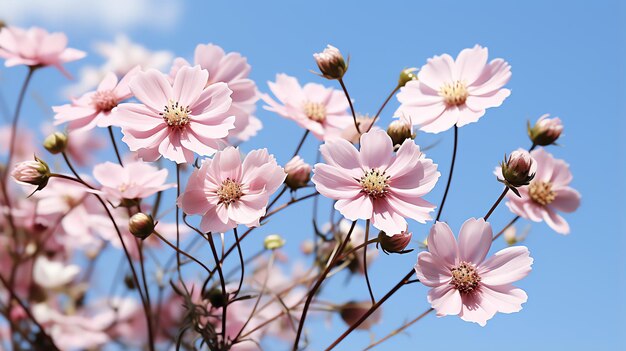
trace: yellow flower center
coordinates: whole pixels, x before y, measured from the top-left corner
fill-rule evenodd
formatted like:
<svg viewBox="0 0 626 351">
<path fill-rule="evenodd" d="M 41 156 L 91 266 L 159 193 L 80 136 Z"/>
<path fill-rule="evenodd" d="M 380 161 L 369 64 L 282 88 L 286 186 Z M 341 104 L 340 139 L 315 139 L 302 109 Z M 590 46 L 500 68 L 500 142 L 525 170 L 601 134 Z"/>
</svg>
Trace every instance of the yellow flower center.
<svg viewBox="0 0 626 351">
<path fill-rule="evenodd" d="M 227 206 L 236 201 L 243 195 L 241 188 L 241 184 L 238 183 L 229 178 L 223 181 L 220 187 L 217 192 L 219 199 L 219 203 L 223 203 Z"/>
<path fill-rule="evenodd" d="M 98 110 L 102 112 L 109 112 L 118 105 L 118 100 L 116 95 L 110 90 L 105 91 L 99 91 L 95 93 L 92 97 L 92 103 L 96 108 Z"/>
<path fill-rule="evenodd" d="M 450 284 L 454 286 L 460 293 L 469 293 L 478 287 L 479 283 L 481 280 L 480 276 L 477 273 L 475 268 L 472 264 L 462 261 L 459 264 L 451 269 L 452 277 Z"/>
<path fill-rule="evenodd" d="M 360 184 L 364 192 L 368 194 L 371 198 L 375 199 L 384 197 L 388 191 L 389 185 L 389 176 L 386 176 L 385 171 L 382 172 L 377 169 L 371 169 L 362 176 L 360 180 Z"/>
<path fill-rule="evenodd" d="M 440 88 L 439 95 L 443 97 L 445 103 L 449 106 L 458 106 L 464 104 L 466 100 L 469 95 L 466 84 L 461 81 L 454 81 L 456 82 L 446 84 Z"/>
<path fill-rule="evenodd" d="M 552 184 L 548 182 L 538 181 L 533 181 L 529 186 L 528 190 L 530 196 L 533 201 L 540 205 L 545 206 L 553 202 L 556 197 L 556 193 L 552 189 Z"/>
<path fill-rule="evenodd" d="M 191 111 L 188 106 L 184 107 L 180 105 L 178 101 L 169 100 L 168 104 L 164 108 L 163 112 L 159 113 L 167 124 L 172 127 L 176 127 L 180 128 L 183 127 L 189 123 L 189 115 Z"/>
<path fill-rule="evenodd" d="M 326 106 L 321 103 L 312 102 L 308 101 L 303 105 L 304 112 L 307 117 L 312 120 L 319 123 L 323 123 L 326 118 Z"/>
</svg>

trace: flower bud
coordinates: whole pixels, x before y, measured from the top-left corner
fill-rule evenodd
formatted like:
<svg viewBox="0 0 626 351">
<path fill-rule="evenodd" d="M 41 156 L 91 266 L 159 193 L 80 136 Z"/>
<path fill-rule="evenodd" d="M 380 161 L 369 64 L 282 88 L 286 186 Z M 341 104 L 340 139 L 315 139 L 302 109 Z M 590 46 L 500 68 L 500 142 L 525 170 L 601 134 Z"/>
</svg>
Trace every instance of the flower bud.
<svg viewBox="0 0 626 351">
<path fill-rule="evenodd" d="M 350 301 L 339 307 L 339 312 L 343 321 L 350 326 L 357 322 L 372 306 L 370 302 L 360 302 Z M 381 314 L 380 313 L 380 309 L 377 309 L 363 323 L 355 329 L 367 330 L 380 321 Z"/>
<path fill-rule="evenodd" d="M 378 238 L 378 242 L 383 250 L 386 254 L 393 253 L 401 253 L 399 254 L 408 253 L 414 250 L 405 250 L 410 242 L 413 234 L 405 231 L 401 233 L 390 236 L 385 233 L 384 231 L 380 231 Z"/>
<path fill-rule="evenodd" d="M 310 180 L 311 166 L 303 161 L 303 159 L 298 156 L 295 156 L 286 164 L 284 169 L 287 174 L 285 181 L 286 185 L 290 187 L 293 190 L 306 186 Z"/>
<path fill-rule="evenodd" d="M 265 249 L 269 250 L 273 250 L 278 249 L 284 246 L 285 242 L 285 240 L 279 235 L 277 234 L 267 235 L 264 241 L 264 245 Z"/>
<path fill-rule="evenodd" d="M 53 154 L 57 154 L 62 152 L 66 150 L 68 140 L 67 136 L 63 133 L 59 132 L 54 132 L 44 139 L 43 145 L 46 150 Z"/>
<path fill-rule="evenodd" d="M 138 212 L 132 216 L 129 220 L 129 231 L 136 237 L 143 240 L 147 238 L 154 231 L 155 225 L 152 216 L 146 214 L 141 212 Z"/>
<path fill-rule="evenodd" d="M 417 73 L 418 69 L 413 67 L 411 68 L 407 68 L 401 71 L 398 82 L 398 87 L 404 87 L 408 82 L 419 79 L 417 77 Z"/>
<path fill-rule="evenodd" d="M 205 293 L 204 298 L 208 299 L 212 306 L 216 307 L 217 308 L 222 307 L 226 305 L 228 301 L 228 297 L 223 294 L 221 289 L 215 288 L 213 288 L 209 290 L 209 291 Z"/>
<path fill-rule="evenodd" d="M 35 161 L 25 161 L 17 164 L 12 172 L 12 176 L 17 182 L 30 184 L 38 186 L 37 190 L 41 190 L 46 186 L 51 175 L 48 165 L 43 161 L 35 156 Z"/>
<path fill-rule="evenodd" d="M 536 163 L 528 152 L 519 148 L 518 150 L 512 152 L 508 159 L 507 159 L 505 154 L 505 159 L 501 164 L 501 172 L 504 179 L 498 179 L 510 188 L 513 188 L 528 185 L 535 175 L 536 171 Z"/>
<path fill-rule="evenodd" d="M 315 248 L 315 245 L 313 241 L 311 240 L 306 240 L 302 242 L 300 246 L 300 251 L 305 255 L 309 255 L 313 253 Z"/>
<path fill-rule="evenodd" d="M 313 55 L 315 59 L 322 76 L 328 79 L 341 79 L 347 71 L 348 67 L 341 52 L 336 48 L 328 44 L 322 53 L 317 53 Z"/>
<path fill-rule="evenodd" d="M 545 146 L 553 144 L 557 141 L 561 134 L 563 130 L 563 126 L 561 121 L 558 117 L 556 118 L 548 118 L 550 114 L 543 114 L 537 121 L 533 127 L 530 126 L 530 122 L 528 122 L 528 134 L 532 142 L 536 145 Z"/>
<path fill-rule="evenodd" d="M 413 128 L 411 122 L 405 119 L 401 118 L 392 121 L 389 125 L 387 129 L 387 133 L 392 140 L 394 146 L 396 145 L 400 145 L 407 139 L 414 139 L 416 135 L 413 132 Z"/>
<path fill-rule="evenodd" d="M 516 229 L 513 225 L 504 231 L 503 236 L 506 243 L 510 246 L 516 244 L 518 241 L 516 234 Z"/>
</svg>

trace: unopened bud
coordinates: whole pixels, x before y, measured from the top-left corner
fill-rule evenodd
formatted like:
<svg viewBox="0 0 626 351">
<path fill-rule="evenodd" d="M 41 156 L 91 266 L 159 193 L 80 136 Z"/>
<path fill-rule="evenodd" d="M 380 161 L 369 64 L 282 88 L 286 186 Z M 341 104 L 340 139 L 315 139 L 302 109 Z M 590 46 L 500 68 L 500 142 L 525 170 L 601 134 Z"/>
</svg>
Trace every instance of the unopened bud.
<svg viewBox="0 0 626 351">
<path fill-rule="evenodd" d="M 516 244 L 518 242 L 516 234 L 516 229 L 513 225 L 504 231 L 503 235 L 504 239 L 509 246 Z"/>
<path fill-rule="evenodd" d="M 384 231 L 380 231 L 378 238 L 378 242 L 383 250 L 386 254 L 393 253 L 397 253 L 401 254 L 408 253 L 414 250 L 405 250 L 409 244 L 413 234 L 405 231 L 401 233 L 390 236 L 385 233 Z"/>
<path fill-rule="evenodd" d="M 130 290 L 134 290 L 136 287 L 134 278 L 130 275 L 125 275 L 124 279 L 124 283 L 126 287 Z"/>
<path fill-rule="evenodd" d="M 401 87 L 405 86 L 408 82 L 418 79 L 417 74 L 418 69 L 413 67 L 411 68 L 407 68 L 401 71 L 400 76 L 399 74 L 398 86 Z"/>
<path fill-rule="evenodd" d="M 513 188 L 528 185 L 535 175 L 537 166 L 536 163 L 527 151 L 520 149 L 519 150 L 513 151 L 510 156 L 501 162 L 502 179 L 498 177 L 498 180 L 502 182 L 510 188 Z M 515 189 L 512 190 L 517 193 Z"/>
<path fill-rule="evenodd" d="M 337 48 L 330 45 L 327 45 L 323 52 L 317 53 L 313 55 L 315 59 L 322 76 L 328 79 L 341 79 L 347 71 L 348 67 L 341 52 Z"/>
<path fill-rule="evenodd" d="M 300 246 L 300 251 L 305 255 L 309 255 L 313 253 L 315 248 L 315 245 L 312 240 L 306 240 L 302 242 Z"/>
<path fill-rule="evenodd" d="M 265 249 L 272 250 L 278 249 L 284 246 L 285 242 L 285 241 L 281 236 L 276 234 L 272 234 L 267 236 L 264 241 L 264 245 Z"/>
<path fill-rule="evenodd" d="M 41 190 L 46 186 L 51 175 L 48 165 L 43 161 L 35 156 L 35 161 L 25 161 L 17 164 L 12 172 L 12 176 L 17 182 L 30 184 L 38 186 L 37 190 Z"/>
<path fill-rule="evenodd" d="M 64 133 L 58 132 L 54 132 L 44 139 L 43 145 L 46 150 L 53 154 L 57 154 L 63 152 L 67 148 L 68 137 Z"/>
<path fill-rule="evenodd" d="M 220 289 L 216 288 L 213 288 L 206 292 L 204 298 L 208 299 L 212 306 L 216 307 L 217 308 L 222 307 L 226 305 L 228 301 L 228 297 L 224 295 Z"/>
<path fill-rule="evenodd" d="M 407 139 L 414 139 L 416 135 L 413 132 L 413 128 L 411 124 L 408 120 L 401 118 L 392 121 L 389 125 L 387 129 L 387 133 L 392 140 L 394 146 L 396 145 L 400 145 Z"/>
<path fill-rule="evenodd" d="M 554 118 L 549 118 L 549 114 L 545 114 L 537 120 L 534 126 L 530 127 L 530 122 L 528 122 L 528 134 L 532 142 L 536 145 L 545 146 L 553 144 L 557 141 L 561 134 L 563 130 L 563 126 L 561 121 L 558 117 Z"/>
<path fill-rule="evenodd" d="M 140 212 L 133 215 L 129 220 L 129 231 L 136 237 L 143 240 L 153 233 L 155 226 L 152 216 Z"/>
<path fill-rule="evenodd" d="M 285 166 L 284 169 L 287 174 L 287 176 L 285 180 L 285 184 L 293 190 L 306 186 L 310 180 L 311 166 L 303 161 L 303 159 L 298 156 L 294 156 Z"/>
<path fill-rule="evenodd" d="M 339 307 L 339 312 L 341 317 L 346 324 L 350 326 L 354 325 L 364 314 L 368 312 L 372 305 L 369 301 L 367 302 L 360 302 L 350 301 Z M 367 330 L 380 321 L 380 309 L 378 309 L 368 317 L 363 323 L 359 325 L 356 329 Z"/>
</svg>

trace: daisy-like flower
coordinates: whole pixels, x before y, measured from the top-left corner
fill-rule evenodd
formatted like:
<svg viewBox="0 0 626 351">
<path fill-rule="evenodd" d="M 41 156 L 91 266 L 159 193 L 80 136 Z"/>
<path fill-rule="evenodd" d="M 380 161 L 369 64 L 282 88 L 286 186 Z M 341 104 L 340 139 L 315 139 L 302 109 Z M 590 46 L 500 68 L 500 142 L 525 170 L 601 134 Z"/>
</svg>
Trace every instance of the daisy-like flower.
<svg viewBox="0 0 626 351">
<path fill-rule="evenodd" d="M 361 135 L 359 151 L 348 141 L 341 139 L 329 140 L 319 148 L 327 163 L 315 164 L 313 180 L 319 193 L 329 198 L 336 200 L 335 207 L 343 216 L 350 220 L 369 219 L 376 228 L 384 231 L 390 235 L 404 231 L 408 227 L 405 218 L 411 218 L 421 223 L 431 218 L 429 214 L 435 206 L 421 198 L 432 190 L 440 175 L 435 164 L 421 153 L 418 146 L 410 139 L 405 140 L 394 155 L 391 139 L 384 130 L 375 130 Z"/>
<path fill-rule="evenodd" d="M 71 104 L 67 104 L 60 106 L 54 106 L 52 110 L 56 113 L 54 125 L 57 125 L 68 122 L 68 130 L 85 131 L 98 127 L 106 127 L 111 126 L 112 119 L 109 116 L 111 112 L 118 104 L 132 96 L 128 83 L 140 69 L 140 67 L 135 67 L 118 82 L 118 79 L 114 72 L 109 72 L 100 83 L 95 91 L 87 93 L 77 99 L 73 100 Z"/>
<path fill-rule="evenodd" d="M 145 161 L 155 161 L 162 156 L 177 163 L 193 162 L 194 153 L 205 156 L 213 155 L 220 146 L 220 140 L 228 135 L 229 130 L 233 128 L 235 117 L 226 113 L 231 107 L 231 91 L 226 84 L 220 82 L 206 86 L 209 76 L 207 71 L 196 67 L 184 67 L 179 70 L 172 84 L 168 81 L 167 76 L 154 69 L 137 73 L 129 85 L 132 93 L 141 103 L 127 103 L 119 105 L 113 117 L 114 124 L 120 126 L 124 135 L 122 140 Z"/>
<path fill-rule="evenodd" d="M 224 232 L 235 227 L 239 224 L 243 224 L 249 227 L 258 226 L 260 218 L 265 215 L 269 196 L 281 186 L 286 176 L 283 168 L 279 166 L 273 156 L 268 154 L 266 149 L 255 150 L 249 153 L 242 162 L 238 148 L 230 147 L 218 152 L 212 159 L 205 159 L 200 169 L 194 171 L 189 178 L 185 191 L 178 199 L 178 204 L 186 214 L 193 215 L 198 214 L 203 216 L 199 227 L 206 232 Z"/>
<path fill-rule="evenodd" d="M 433 57 L 419 70 L 418 79 L 407 82 L 398 95 L 398 99 L 401 105 L 395 113 L 396 116 L 408 116 L 423 132 L 438 133 L 449 129 L 455 125 L 459 127 L 476 121 L 485 114 L 487 108 L 500 106 L 506 97 L 510 96 L 510 91 L 502 88 L 511 78 L 510 65 L 502 59 L 495 59 L 488 63 L 488 49 L 477 45 L 473 48 L 462 50 L 455 60 L 448 54 Z"/>
<path fill-rule="evenodd" d="M 275 82 L 268 82 L 269 87 L 280 103 L 271 98 L 268 94 L 261 94 L 261 98 L 267 103 L 265 109 L 276 113 L 286 118 L 294 120 L 300 126 L 311 131 L 316 138 L 324 140 L 340 136 L 344 130 L 354 123 L 348 111 L 349 105 L 344 92 L 331 88 L 327 88 L 319 84 L 309 83 L 301 87 L 296 78 L 283 74 L 278 74 Z"/>
<path fill-rule="evenodd" d="M 229 133 L 228 138 L 232 140 L 244 141 L 255 135 L 262 126 L 260 120 L 253 115 L 256 109 L 256 104 L 258 96 L 255 82 L 248 78 L 251 68 L 246 58 L 235 52 L 226 53 L 221 47 L 213 44 L 200 44 L 195 48 L 194 63 L 209 72 L 207 86 L 218 82 L 225 82 L 233 92 L 231 96 L 232 104 L 228 114 L 235 116 L 234 128 Z M 169 76 L 173 78 L 181 67 L 190 66 L 189 62 L 182 58 L 176 58 Z"/>
<path fill-rule="evenodd" d="M 570 230 L 568 223 L 557 211 L 571 213 L 579 207 L 581 199 L 579 192 L 569 186 L 573 177 L 566 162 L 560 159 L 556 159 L 542 148 L 538 148 L 530 153 L 537 164 L 537 170 L 535 176 L 529 185 L 517 188 L 521 197 L 510 193 L 506 194 L 508 199 L 507 205 L 512 212 L 524 218 L 537 222 L 545 221 L 552 229 L 561 234 L 568 234 Z"/>
<path fill-rule="evenodd" d="M 466 321 L 478 323 L 482 326 L 498 312 L 505 313 L 513 313 L 521 310 L 521 305 L 527 301 L 527 293 L 511 284 L 529 275 L 533 261 L 527 248 L 523 246 L 509 247 L 499 251 L 489 258 L 485 259 L 491 246 L 492 238 L 491 225 L 482 219 L 469 218 L 461 228 L 457 242 L 449 226 L 443 222 L 436 222 L 431 229 L 428 238 L 428 252 L 420 252 L 415 269 L 418 279 L 425 285 L 431 288 L 427 296 L 428 301 L 435 310 L 438 316 L 457 315 Z"/>
<path fill-rule="evenodd" d="M 102 186 L 100 190 L 104 192 L 108 200 L 112 202 L 116 206 L 126 200 L 134 200 L 146 198 L 160 191 L 177 186 L 173 183 L 165 184 L 168 173 L 167 169 L 160 169 L 144 162 L 138 161 L 137 162 L 127 163 L 123 166 L 116 163 L 106 162 L 95 166 L 93 171 L 94 177 Z"/>
<path fill-rule="evenodd" d="M 70 74 L 63 68 L 62 64 L 68 62 L 80 59 L 86 55 L 85 52 L 71 48 L 67 48 L 67 36 L 63 33 L 49 33 L 41 28 L 33 27 L 26 30 L 19 27 L 9 26 L 0 29 L 0 57 L 5 58 L 5 66 L 9 67 L 19 65 L 26 65 L 31 67 L 48 66 L 54 66 L 58 69 L 65 75 L 70 78 Z"/>
</svg>

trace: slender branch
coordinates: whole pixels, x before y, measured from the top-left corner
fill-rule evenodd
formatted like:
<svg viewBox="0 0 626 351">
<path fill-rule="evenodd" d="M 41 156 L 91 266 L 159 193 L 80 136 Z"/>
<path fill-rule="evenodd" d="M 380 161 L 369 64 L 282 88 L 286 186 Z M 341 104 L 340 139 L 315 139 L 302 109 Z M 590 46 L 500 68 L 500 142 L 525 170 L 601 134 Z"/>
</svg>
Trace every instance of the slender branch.
<svg viewBox="0 0 626 351">
<path fill-rule="evenodd" d="M 108 129 L 109 135 L 115 152 L 118 162 L 122 167 L 123 165 L 122 158 L 121 158 L 119 150 L 116 143 L 113 130 L 111 126 L 109 126 Z"/>
<path fill-rule="evenodd" d="M 403 331 L 415 323 L 420 320 L 434 310 L 435 309 L 431 308 L 429 309 L 428 309 L 422 313 L 417 317 L 409 322 L 406 323 L 399 328 L 393 331 L 386 336 L 381 339 L 377 341 L 372 343 L 363 350 L 364 351 L 370 350 L 371 349 Z"/>
<path fill-rule="evenodd" d="M 310 304 L 314 296 L 324 280 L 330 271 L 334 266 L 341 252 L 342 252 L 349 241 L 352 233 L 356 225 L 357 221 L 353 221 L 351 227 L 346 236 L 346 237 L 335 254 L 330 260 L 330 262 L 316 282 L 312 289 L 308 293 L 299 323 L 293 348 L 294 351 L 298 349 L 299 342 Z"/>
<path fill-rule="evenodd" d="M 363 244 L 363 256 L 364 274 L 368 290 L 372 304 L 376 303 L 375 299 L 369 278 L 368 272 L 367 261 L 367 244 L 369 239 L 370 221 L 369 219 L 366 221 L 365 236 Z"/>
<path fill-rule="evenodd" d="M 355 111 L 350 97 L 347 89 L 343 81 L 344 80 L 340 78 L 338 80 L 345 94 L 349 104 L 353 118 L 354 123 L 356 130 L 360 136 L 360 134 L 362 134 L 359 128 L 359 126 L 357 120 Z"/>
<path fill-rule="evenodd" d="M 303 145 L 305 141 L 305 140 L 310 132 L 308 129 L 307 129 L 303 135 L 296 149 L 293 154 L 292 158 L 296 156 L 299 152 Z"/>
<path fill-rule="evenodd" d="M 220 280 L 224 305 L 222 308 L 222 318 L 221 322 L 222 326 L 221 334 L 222 338 L 222 343 L 225 344 L 226 342 L 226 321 L 228 302 L 228 296 L 225 283 L 224 276 L 222 271 L 221 262 L 218 256 L 214 241 L 213 242 L 212 234 L 208 232 L 208 239 L 216 266 Z"/>
<path fill-rule="evenodd" d="M 517 221 L 520 217 L 521 216 L 516 216 L 501 230 L 493 237 L 492 242 L 499 238 L 503 233 Z"/>
<path fill-rule="evenodd" d="M 458 128 L 455 124 L 454 129 L 454 142 L 452 159 L 451 163 L 450 170 L 446 186 L 442 200 L 440 205 L 438 211 L 435 221 L 439 221 L 444 205 L 445 204 L 450 187 L 454 169 L 456 159 L 458 140 Z"/>
<path fill-rule="evenodd" d="M 509 187 L 505 187 L 505 188 L 499 197 L 496 201 L 492 206 L 484 217 L 484 220 L 487 221 L 487 220 L 491 215 L 502 200 L 505 196 L 509 190 Z"/>
<path fill-rule="evenodd" d="M 381 106 L 374 117 L 372 122 L 366 131 L 366 133 L 369 132 L 374 125 L 380 115 L 387 104 L 394 95 L 394 94 L 402 87 L 398 84 L 391 92 Z"/>
<path fill-rule="evenodd" d="M 139 240 L 140 239 L 135 239 L 137 243 L 139 256 L 140 268 L 143 284 L 144 291 L 146 299 L 146 303 L 148 311 L 150 311 L 150 315 L 152 313 L 152 309 L 147 281 L 145 272 L 145 268 L 143 252 L 143 241 Z M 149 344 L 154 346 L 154 333 L 149 333 L 149 339 L 150 337 Z M 148 323 L 153 324 L 152 318 L 148 318 Z M 153 328 L 153 325 L 149 325 L 148 328 L 151 329 Z"/>
<path fill-rule="evenodd" d="M 235 293 L 234 294 L 234 298 L 236 298 L 241 290 L 245 274 L 245 265 L 242 251 L 238 234 L 236 226 L 233 230 L 236 242 L 237 249 L 240 262 L 241 275 L 240 278 L 238 287 Z"/>
<path fill-rule="evenodd" d="M 207 266 L 197 259 L 190 255 L 184 251 L 179 249 L 173 244 L 166 239 L 159 233 L 155 231 L 152 233 L 157 236 L 159 239 L 165 243 L 171 248 L 198 264 L 208 272 L 211 273 L 211 271 Z"/>
</svg>

